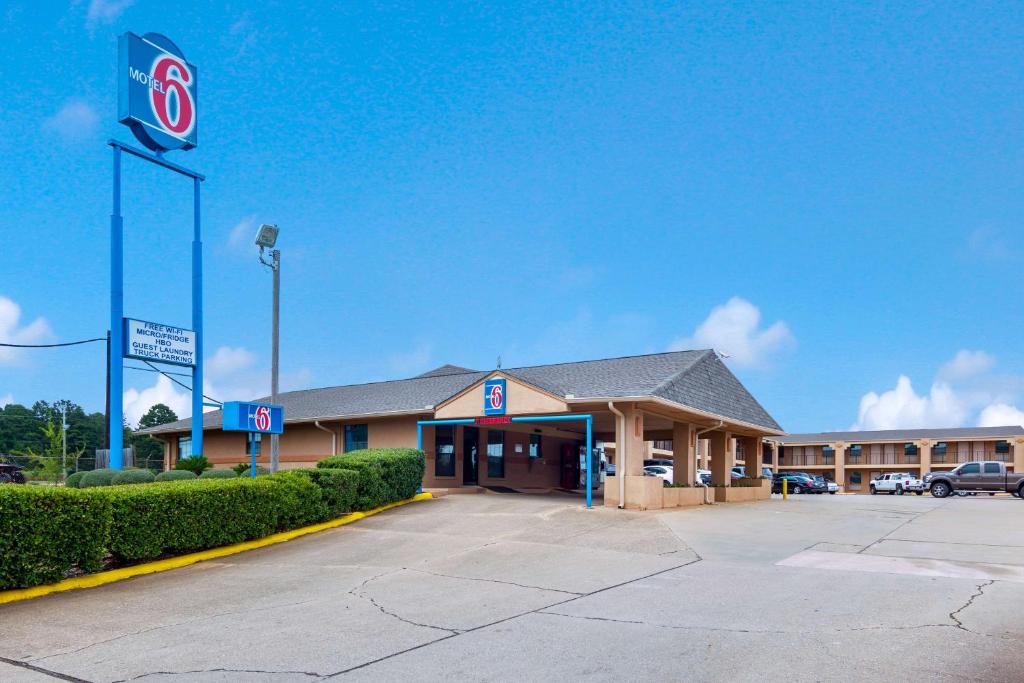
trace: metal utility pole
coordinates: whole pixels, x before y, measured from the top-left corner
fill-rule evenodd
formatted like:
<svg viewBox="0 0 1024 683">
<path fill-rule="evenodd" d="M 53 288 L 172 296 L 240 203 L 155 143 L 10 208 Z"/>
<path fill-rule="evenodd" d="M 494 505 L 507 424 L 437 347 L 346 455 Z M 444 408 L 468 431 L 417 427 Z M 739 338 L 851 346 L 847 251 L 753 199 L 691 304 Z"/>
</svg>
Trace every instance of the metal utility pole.
<svg viewBox="0 0 1024 683">
<path fill-rule="evenodd" d="M 66 419 L 66 413 L 67 405 L 65 401 L 61 406 L 62 414 L 62 480 L 66 480 L 67 476 L 66 469 L 67 441 L 67 429 L 68 425 Z"/>
<path fill-rule="evenodd" d="M 272 310 L 272 333 L 271 404 L 277 404 L 279 385 L 278 381 L 279 371 L 279 306 L 280 284 L 280 251 L 274 248 L 279 230 L 277 226 L 265 224 L 260 227 L 255 244 L 260 247 L 260 262 L 272 269 L 273 279 Z M 271 434 L 271 450 L 270 467 L 272 473 L 278 471 L 279 463 L 279 434 Z M 267 248 L 271 249 L 271 261 L 267 262 L 264 258 L 264 252 Z"/>
</svg>

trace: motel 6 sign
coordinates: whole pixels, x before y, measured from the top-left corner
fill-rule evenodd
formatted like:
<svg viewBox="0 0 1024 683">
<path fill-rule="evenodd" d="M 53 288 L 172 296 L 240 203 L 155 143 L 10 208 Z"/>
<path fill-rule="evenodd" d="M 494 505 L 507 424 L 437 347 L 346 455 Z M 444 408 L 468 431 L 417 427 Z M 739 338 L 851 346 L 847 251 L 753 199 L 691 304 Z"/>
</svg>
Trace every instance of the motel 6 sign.
<svg viewBox="0 0 1024 683">
<path fill-rule="evenodd" d="M 506 380 L 503 378 L 494 378 L 486 381 L 484 385 L 484 415 L 504 415 L 506 412 Z"/>
<path fill-rule="evenodd" d="M 159 153 L 175 149 L 187 150 L 195 147 L 197 143 L 197 68 L 185 60 L 184 53 L 168 38 L 158 33 L 148 33 L 141 37 L 128 32 L 119 37 L 119 121 L 127 125 L 139 141 L 152 151 Z"/>
<path fill-rule="evenodd" d="M 225 402 L 222 411 L 222 431 L 240 431 L 253 433 L 282 434 L 284 429 L 283 421 L 284 415 L 284 410 L 282 405 L 241 402 Z"/>
</svg>

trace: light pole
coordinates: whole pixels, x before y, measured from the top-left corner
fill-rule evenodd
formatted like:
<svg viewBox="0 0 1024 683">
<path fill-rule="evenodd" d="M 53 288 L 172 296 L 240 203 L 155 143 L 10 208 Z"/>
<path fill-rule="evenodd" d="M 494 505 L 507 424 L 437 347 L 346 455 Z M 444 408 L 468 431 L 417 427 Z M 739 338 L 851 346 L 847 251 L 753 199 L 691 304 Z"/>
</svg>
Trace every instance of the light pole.
<svg viewBox="0 0 1024 683">
<path fill-rule="evenodd" d="M 68 425 L 66 419 L 66 413 L 67 405 L 65 401 L 61 406 L 62 414 L 62 467 L 61 474 L 62 480 L 66 480 L 67 476 L 66 471 L 66 461 L 67 449 L 66 445 L 67 439 L 67 429 Z"/>
<path fill-rule="evenodd" d="M 272 270 L 273 278 L 272 311 L 272 333 L 271 404 L 277 404 L 279 365 L 279 305 L 280 283 L 280 251 L 274 248 L 278 235 L 279 230 L 277 225 L 263 224 L 258 231 L 255 244 L 260 247 L 259 261 Z M 279 461 L 279 434 L 271 434 L 271 457 L 270 468 L 272 472 L 278 471 Z M 266 248 L 271 250 L 271 262 L 265 260 L 264 255 Z"/>
</svg>

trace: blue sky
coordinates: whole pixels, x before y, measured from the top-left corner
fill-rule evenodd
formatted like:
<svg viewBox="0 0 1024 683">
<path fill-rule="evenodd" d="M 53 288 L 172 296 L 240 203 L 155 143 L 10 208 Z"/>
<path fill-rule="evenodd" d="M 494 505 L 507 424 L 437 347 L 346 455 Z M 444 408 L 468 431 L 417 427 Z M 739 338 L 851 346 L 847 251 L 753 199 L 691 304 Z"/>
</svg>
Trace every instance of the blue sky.
<svg viewBox="0 0 1024 683">
<path fill-rule="evenodd" d="M 103 335 L 108 325 L 109 137 L 132 140 L 116 119 L 116 36 L 123 31 L 166 33 L 199 68 L 199 147 L 171 157 L 204 172 L 208 392 L 221 400 L 253 397 L 268 386 L 270 277 L 257 263 L 252 237 L 259 222 L 279 223 L 283 255 L 282 384 L 289 389 L 405 377 L 447 362 L 486 370 L 501 356 L 506 367 L 714 345 L 771 413 L 790 431 L 1024 421 L 1024 377 L 1021 222 L 1024 204 L 1024 6 L 974 3 L 880 4 L 519 3 L 516 7 L 286 3 L 167 3 L 94 0 L 68 3 L 7 2 L 0 28 L 5 95 L 0 99 L 0 226 L 4 255 L 0 281 L 0 341 L 53 342 Z M 126 315 L 188 326 L 190 195 L 188 182 L 135 161 L 125 165 Z M 97 411 L 103 406 L 103 346 L 0 354 L 0 402 L 69 398 Z M 187 413 L 186 395 L 150 373 L 125 371 L 129 417 L 160 399 Z"/>
</svg>

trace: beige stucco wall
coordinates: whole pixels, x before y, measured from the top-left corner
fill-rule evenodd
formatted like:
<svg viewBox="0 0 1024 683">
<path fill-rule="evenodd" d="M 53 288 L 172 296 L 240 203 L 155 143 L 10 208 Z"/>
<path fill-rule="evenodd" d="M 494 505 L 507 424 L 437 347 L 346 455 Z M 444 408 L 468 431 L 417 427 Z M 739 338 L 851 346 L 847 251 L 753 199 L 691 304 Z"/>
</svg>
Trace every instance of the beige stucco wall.
<svg viewBox="0 0 1024 683">
<path fill-rule="evenodd" d="M 506 415 L 530 415 L 568 412 L 568 407 L 564 401 L 510 378 L 506 378 Z M 446 419 L 484 416 L 484 381 L 481 381 L 442 405 L 436 411 L 436 419 Z M 504 377 L 499 374 L 493 377 Z"/>
</svg>

